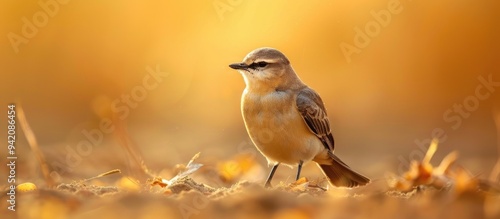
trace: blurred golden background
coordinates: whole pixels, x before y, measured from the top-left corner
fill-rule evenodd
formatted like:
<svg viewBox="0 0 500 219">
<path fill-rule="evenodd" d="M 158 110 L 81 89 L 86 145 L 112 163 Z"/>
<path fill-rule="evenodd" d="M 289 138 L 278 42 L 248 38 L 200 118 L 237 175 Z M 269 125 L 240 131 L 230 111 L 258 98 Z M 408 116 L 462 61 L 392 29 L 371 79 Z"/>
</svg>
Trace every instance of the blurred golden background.
<svg viewBox="0 0 500 219">
<path fill-rule="evenodd" d="M 140 149 L 147 164 L 157 170 L 187 161 L 197 152 L 202 152 L 201 159 L 208 165 L 240 154 L 242 150 L 251 150 L 239 109 L 240 97 L 245 85 L 240 74 L 229 68 L 228 64 L 241 61 L 246 54 L 256 48 L 265 46 L 277 48 L 287 55 L 296 71 L 304 82 L 320 93 L 327 107 L 337 145 L 336 153 L 354 168 L 375 179 L 382 178 L 384 171 L 395 171 L 401 164 L 422 154 L 417 142 L 428 142 L 435 135 L 442 140 L 437 158 L 456 149 L 462 154 L 461 158 L 475 174 L 488 174 L 498 156 L 500 116 L 500 29 L 498 25 L 500 5 L 499 1 L 423 1 L 395 0 L 313 1 L 303 2 L 226 0 L 204 1 L 41 1 L 2 1 L 0 8 L 0 34 L 4 36 L 0 46 L 0 62 L 2 78 L 0 86 L 0 106 L 5 107 L 11 102 L 21 103 L 41 147 L 50 159 L 58 159 L 63 163 L 69 147 L 74 149 L 85 137 L 81 131 L 99 129 L 99 124 L 112 106 L 122 107 L 120 113 L 131 137 Z M 114 161 L 111 167 L 127 169 L 127 157 L 112 134 L 103 133 L 103 141 L 93 146 L 91 154 L 83 158 L 72 172 L 90 177 L 107 169 L 103 163 Z M 22 168 L 35 167 L 34 158 L 19 128 L 17 150 Z M 355 47 L 358 28 L 364 32 L 371 26 L 368 44 L 349 55 L 344 54 L 340 46 L 343 42 Z M 164 77 L 154 86 L 144 89 L 144 81 L 153 84 L 151 69 L 161 71 Z M 397 8 L 384 25 L 372 14 Z M 293 175 L 292 170 L 281 169 L 278 173 L 283 181 Z M 131 106 L 123 102 L 127 95 L 137 95 Z M 495 86 L 485 87 L 480 78 L 497 82 Z M 19 172 L 19 177 L 29 178 L 34 171 Z M 0 137 L 5 140 L 6 124 L 2 122 Z M 466 104 L 465 112 L 457 112 L 456 104 Z M 267 163 L 259 154 L 256 158 L 263 167 Z M 484 98 L 477 98 L 477 86 L 483 86 L 480 91 Z M 315 173 L 305 171 L 307 177 Z M 254 180 L 263 180 L 262 174 Z"/>
</svg>

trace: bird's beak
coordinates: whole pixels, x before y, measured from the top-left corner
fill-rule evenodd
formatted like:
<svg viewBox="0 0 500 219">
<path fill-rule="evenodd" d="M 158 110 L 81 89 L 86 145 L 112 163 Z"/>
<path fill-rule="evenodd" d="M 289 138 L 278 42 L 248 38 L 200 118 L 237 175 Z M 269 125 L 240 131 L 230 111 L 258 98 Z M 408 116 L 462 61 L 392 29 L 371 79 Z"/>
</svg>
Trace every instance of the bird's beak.
<svg viewBox="0 0 500 219">
<path fill-rule="evenodd" d="M 247 64 L 243 63 L 233 63 L 235 64 L 230 64 L 229 67 L 233 69 L 240 70 L 247 70 L 249 66 Z"/>
</svg>

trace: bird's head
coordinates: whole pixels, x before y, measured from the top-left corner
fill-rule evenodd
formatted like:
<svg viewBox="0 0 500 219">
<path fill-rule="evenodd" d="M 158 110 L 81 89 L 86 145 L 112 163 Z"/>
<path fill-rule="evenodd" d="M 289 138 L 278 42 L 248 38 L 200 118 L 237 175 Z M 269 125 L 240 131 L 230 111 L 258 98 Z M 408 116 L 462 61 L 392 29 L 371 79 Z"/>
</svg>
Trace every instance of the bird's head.
<svg viewBox="0 0 500 219">
<path fill-rule="evenodd" d="M 295 78 L 297 77 L 291 66 L 289 61 L 285 55 L 276 49 L 264 47 L 251 51 L 243 60 L 243 62 L 231 64 L 230 67 L 239 71 L 243 76 L 248 87 L 249 86 L 255 85 L 276 87 L 287 81 L 291 78 Z"/>
</svg>

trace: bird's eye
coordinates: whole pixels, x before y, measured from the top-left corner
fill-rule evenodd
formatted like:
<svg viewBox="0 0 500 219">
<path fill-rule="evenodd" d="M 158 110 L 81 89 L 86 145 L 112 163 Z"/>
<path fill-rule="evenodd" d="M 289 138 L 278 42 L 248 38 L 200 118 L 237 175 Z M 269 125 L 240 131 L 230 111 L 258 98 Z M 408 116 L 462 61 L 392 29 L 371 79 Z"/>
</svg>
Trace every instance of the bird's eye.
<svg viewBox="0 0 500 219">
<path fill-rule="evenodd" d="M 259 62 L 256 64 L 260 67 L 265 67 L 269 64 L 266 62 Z"/>
</svg>

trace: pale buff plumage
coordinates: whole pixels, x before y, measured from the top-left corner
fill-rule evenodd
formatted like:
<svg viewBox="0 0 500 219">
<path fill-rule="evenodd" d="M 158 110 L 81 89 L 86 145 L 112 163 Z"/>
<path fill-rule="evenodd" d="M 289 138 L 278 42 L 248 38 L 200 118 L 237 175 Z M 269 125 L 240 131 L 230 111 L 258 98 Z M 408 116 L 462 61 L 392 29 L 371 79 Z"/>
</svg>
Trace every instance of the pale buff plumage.
<svg viewBox="0 0 500 219">
<path fill-rule="evenodd" d="M 337 186 L 353 187 L 367 184 L 369 179 L 353 171 L 333 153 L 334 147 L 334 142 L 325 108 L 321 99 L 318 94 L 303 83 L 296 74 L 291 66 L 289 61 L 280 51 L 270 48 L 260 48 L 251 52 L 244 58 L 243 62 L 230 65 L 232 69 L 238 69 L 243 75 L 246 85 L 241 101 L 241 108 L 246 128 L 250 137 L 257 148 L 267 159 L 270 164 L 274 166 L 265 185 L 269 185 L 275 171 L 279 164 L 298 165 L 297 179 L 299 177 L 301 168 L 303 162 L 313 161 L 317 162 L 333 184 Z"/>
<path fill-rule="evenodd" d="M 285 103 L 295 102 L 296 93 L 289 90 L 286 91 L 271 92 L 260 94 L 245 90 L 242 96 L 241 108 L 243 117 L 250 137 L 260 152 L 265 155 L 270 164 L 281 163 L 289 165 L 297 165 L 300 160 L 306 162 L 311 160 L 317 155 L 326 150 L 319 139 L 311 133 L 296 107 L 292 104 Z"/>
</svg>

